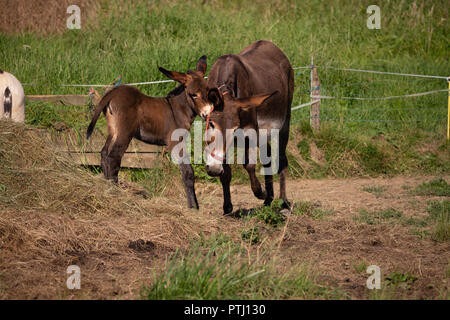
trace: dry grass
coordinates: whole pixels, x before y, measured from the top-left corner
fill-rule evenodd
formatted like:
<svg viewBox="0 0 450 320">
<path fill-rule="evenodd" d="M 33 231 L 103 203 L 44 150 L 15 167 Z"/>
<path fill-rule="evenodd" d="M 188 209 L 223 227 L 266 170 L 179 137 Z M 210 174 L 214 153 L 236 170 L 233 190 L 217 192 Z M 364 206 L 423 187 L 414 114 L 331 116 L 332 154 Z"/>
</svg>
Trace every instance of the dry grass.
<svg viewBox="0 0 450 320">
<path fill-rule="evenodd" d="M 365 287 L 367 273 L 356 270 L 351 266 L 360 263 L 380 265 L 384 276 L 394 272 L 409 273 L 419 278 L 408 291 L 400 290 L 394 296 L 400 298 L 445 298 L 448 294 L 448 242 L 435 242 L 428 236 L 420 238 L 410 232 L 412 227 L 396 220 L 370 225 L 353 220 L 360 210 L 383 210 L 391 207 L 402 211 L 405 219 L 412 217 L 419 219 L 426 214 L 426 200 L 435 200 L 436 196 L 417 196 L 402 188 L 406 185 L 416 185 L 432 177 L 398 177 L 390 179 L 329 179 L 288 181 L 288 198 L 294 202 L 305 201 L 319 203 L 324 210 L 332 209 L 334 214 L 324 219 L 316 219 L 307 215 L 290 215 L 279 228 L 271 227 L 256 219 L 249 220 L 223 217 L 221 211 L 222 195 L 220 185 L 197 183 L 197 194 L 202 210 L 186 210 L 184 192 L 170 192 L 160 197 L 145 199 L 138 185 L 129 182 L 116 186 L 71 163 L 69 159 L 54 152 L 50 143 L 44 139 L 38 130 L 1 120 L 0 125 L 0 298 L 5 299 L 80 299 L 137 299 L 141 286 L 152 284 L 154 271 L 158 274 L 162 271 L 168 254 L 179 248 L 188 250 L 191 239 L 204 239 L 210 235 L 224 234 L 239 243 L 245 230 L 258 226 L 260 241 L 254 245 L 247 243 L 249 255 L 257 255 L 269 247 L 268 253 L 278 259 L 280 271 L 301 263 L 313 267 L 318 275 L 318 281 L 328 288 L 339 289 L 349 298 L 368 298 L 370 293 Z M 249 185 L 232 185 L 231 190 L 235 209 L 250 209 L 261 206 L 261 201 L 253 198 Z M 81 290 L 66 289 L 67 266 L 77 264 L 81 269 Z M 386 190 L 380 198 L 362 190 L 369 185 L 384 186 Z M 170 189 L 180 190 L 179 180 Z"/>
<path fill-rule="evenodd" d="M 31 1 L 21 0 L 0 0 L 0 27 L 0 31 L 6 33 L 10 34 L 26 32 L 34 32 L 39 34 L 60 33 L 67 29 L 66 24 L 67 19 L 70 15 L 66 11 L 70 5 L 76 5 L 80 7 L 81 15 L 81 22 L 84 23 L 95 16 L 99 7 L 99 2 L 91 0 L 35 0 Z"/>
<path fill-rule="evenodd" d="M 37 131 L 26 126 L 1 121 L 0 129 L 0 298 L 102 298 L 107 297 L 134 298 L 139 288 L 165 258 L 166 254 L 174 249 L 187 246 L 190 239 L 199 238 L 200 233 L 208 234 L 223 225 L 222 216 L 212 216 L 205 212 L 185 209 L 185 201 L 172 201 L 168 204 L 166 198 L 147 200 L 131 191 L 125 186 L 116 186 L 107 182 L 100 176 L 95 176 L 71 163 L 67 158 L 54 152 L 50 144 Z M 72 264 L 80 265 L 82 275 L 82 290 L 75 293 L 66 289 L 66 267 Z M 228 223 L 225 229 L 233 229 L 236 223 Z M 138 239 L 150 245 L 139 246 Z"/>
</svg>

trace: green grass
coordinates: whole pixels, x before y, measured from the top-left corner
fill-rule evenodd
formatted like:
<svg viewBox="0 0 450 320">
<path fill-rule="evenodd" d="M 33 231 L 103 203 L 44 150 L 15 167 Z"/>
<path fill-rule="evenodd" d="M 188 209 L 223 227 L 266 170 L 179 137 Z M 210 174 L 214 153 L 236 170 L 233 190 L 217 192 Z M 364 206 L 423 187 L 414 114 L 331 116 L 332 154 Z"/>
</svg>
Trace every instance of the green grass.
<svg viewBox="0 0 450 320">
<path fill-rule="evenodd" d="M 424 182 L 419 185 L 414 189 L 414 193 L 417 195 L 430 196 L 450 196 L 450 184 L 446 182 L 447 181 L 442 178 L 437 178 L 439 179 L 435 179 L 428 182 Z"/>
<path fill-rule="evenodd" d="M 384 192 L 387 190 L 387 187 L 383 186 L 368 186 L 363 188 L 363 191 L 368 192 L 373 194 L 378 198 L 382 197 Z"/>
<path fill-rule="evenodd" d="M 428 201 L 428 205 L 426 209 L 428 216 L 416 218 L 418 217 L 401 218 L 400 222 L 405 226 L 410 227 L 410 233 L 416 235 L 421 239 L 430 238 L 436 241 L 444 242 L 450 239 L 450 200 L 443 200 L 439 201 L 435 200 L 433 201 Z"/>
<path fill-rule="evenodd" d="M 361 209 L 358 216 L 353 219 L 357 221 L 365 224 L 373 225 L 378 224 L 390 221 L 398 221 L 403 216 L 402 212 L 393 208 L 388 209 L 376 211 L 369 211 L 365 209 Z"/>
<path fill-rule="evenodd" d="M 141 299 L 197 299 L 201 300 L 220 299 L 252 299 L 321 298 L 339 298 L 340 294 L 318 284 L 312 272 L 304 266 L 292 266 L 286 271 L 277 270 L 278 265 L 272 256 L 269 260 L 259 260 L 255 257 L 248 255 L 245 249 L 231 241 L 221 241 L 211 238 L 206 245 L 198 241 L 193 243 L 187 251 L 178 251 L 168 258 L 164 270 L 159 274 L 154 276 L 152 284 L 143 286 L 141 292 Z"/>
<path fill-rule="evenodd" d="M 411 286 L 418 278 L 414 276 L 409 273 L 404 273 L 397 271 L 395 271 L 387 276 L 385 279 L 386 283 L 387 286 L 391 286 L 395 288 L 400 288 L 409 289 Z"/>
<path fill-rule="evenodd" d="M 380 289 L 378 289 L 368 290 L 368 298 L 371 300 L 394 300 L 398 299 L 397 295 L 394 288 L 390 286 L 383 285 Z"/>
<path fill-rule="evenodd" d="M 166 79 L 158 70 L 158 66 L 183 71 L 194 67 L 197 59 L 203 54 L 207 54 L 209 68 L 219 56 L 228 53 L 238 53 L 253 41 L 261 39 L 271 40 L 285 52 L 293 66 L 309 66 L 313 54 L 315 63 L 320 66 L 352 67 L 396 72 L 443 75 L 450 75 L 450 62 L 448 58 L 448 36 L 449 32 L 447 2 L 442 0 L 417 4 L 415 0 L 381 3 L 382 25 L 380 30 L 369 30 L 366 26 L 366 8 L 372 3 L 368 0 L 360 1 L 333 1 L 325 5 L 319 0 L 305 1 L 204 1 L 126 2 L 100 0 L 101 4 L 95 20 L 82 22 L 82 30 L 68 30 L 61 34 L 39 36 L 34 34 L 0 35 L 0 68 L 12 72 L 24 83 L 34 83 L 36 86 L 25 86 L 26 94 L 86 94 L 88 88 L 64 87 L 59 84 L 108 84 L 121 73 L 124 83 Z M 338 100 L 323 100 L 321 104 L 321 131 L 314 134 L 309 126 L 309 107 L 292 112 L 292 132 L 299 130 L 304 136 L 299 142 L 295 142 L 303 158 L 310 164 L 311 168 L 303 168 L 291 154 L 289 172 L 292 177 L 309 177 L 369 175 L 388 175 L 419 172 L 445 174 L 450 173 L 450 146 L 445 140 L 447 108 L 447 92 L 419 97 L 378 101 Z M 340 71 L 318 67 L 322 94 L 345 97 L 398 95 L 447 88 L 446 81 Z M 27 122 L 33 125 L 57 129 L 65 126 L 83 131 L 89 121 L 88 108 L 62 107 L 30 102 L 27 108 Z M 295 73 L 294 105 L 309 101 L 309 70 L 297 69 Z M 154 96 L 165 96 L 175 85 L 170 83 L 138 86 L 144 93 Z M 312 162 L 309 142 L 314 142 L 324 154 L 326 164 Z M 248 183 L 248 178 L 242 167 L 233 170 L 233 183 Z M 202 181 L 217 181 L 206 176 L 201 169 L 195 168 Z M 104 121 L 97 126 L 104 129 Z"/>
<path fill-rule="evenodd" d="M 258 244 L 261 240 L 260 238 L 261 236 L 258 227 L 252 227 L 248 229 L 243 231 L 242 230 L 241 236 L 242 240 L 252 245 Z"/>
<path fill-rule="evenodd" d="M 121 168 L 122 173 L 121 174 L 128 180 L 132 182 L 137 182 L 143 187 L 145 191 L 145 195 L 150 198 L 157 196 L 162 196 L 163 194 L 173 181 L 168 181 L 167 176 L 170 175 L 175 176 L 178 174 L 179 178 L 180 176 L 179 170 L 173 164 L 163 165 L 160 163 L 156 165 L 156 168 L 149 169 L 129 168 Z"/>
<path fill-rule="evenodd" d="M 296 215 L 304 216 L 308 216 L 315 220 L 321 220 L 326 219 L 326 218 L 335 214 L 333 209 L 327 208 L 328 209 L 321 208 L 319 203 L 315 203 L 308 201 L 300 201 L 302 202 L 295 203 L 293 209 L 292 213 Z"/>
<path fill-rule="evenodd" d="M 353 266 L 354 270 L 358 273 L 365 273 L 368 267 L 366 262 L 362 260 L 359 261 L 354 263 L 353 262 Z"/>
<path fill-rule="evenodd" d="M 431 237 L 433 240 L 442 242 L 450 240 L 450 200 L 443 200 L 441 201 L 433 201 L 429 202 L 427 210 L 430 215 L 430 219 L 435 222 L 431 235 Z"/>
<path fill-rule="evenodd" d="M 406 299 L 405 291 L 411 288 L 414 283 L 418 278 L 413 275 L 409 273 L 405 273 L 398 271 L 394 271 L 385 277 L 380 289 L 368 290 L 368 298 L 372 300 L 393 300 Z"/>
<path fill-rule="evenodd" d="M 310 147 L 307 140 L 306 139 L 302 139 L 304 140 L 300 140 L 297 144 L 297 147 L 300 153 L 304 160 L 309 160 L 310 158 Z"/>
<path fill-rule="evenodd" d="M 239 215 L 248 219 L 254 218 L 263 222 L 271 226 L 276 227 L 280 226 L 286 219 L 284 215 L 280 213 L 282 206 L 282 200 L 278 199 L 272 202 L 270 206 L 264 206 L 256 208 L 246 211 L 241 210 Z"/>
<path fill-rule="evenodd" d="M 422 131 L 418 133 L 406 128 L 400 133 L 399 131 L 383 130 L 382 138 L 378 139 L 380 131 L 372 131 L 367 128 L 355 131 L 348 126 L 341 126 L 335 123 L 328 122 L 323 124 L 319 132 L 313 132 L 310 128 L 309 122 L 305 120 L 293 126 L 293 132 L 299 133 L 307 139 L 301 139 L 297 146 L 300 153 L 311 167 L 306 170 L 298 162 L 290 158 L 290 172 L 292 176 L 318 178 L 330 175 L 340 177 L 364 175 L 375 176 L 423 172 L 440 174 L 450 172 L 450 149 L 444 139 L 437 139 L 433 131 Z M 310 152 L 309 147 L 305 141 L 314 142 L 322 152 L 326 163 L 320 164 L 309 160 Z M 425 143 L 430 143 L 434 139 L 440 142 L 439 147 L 426 151 L 419 151 Z M 432 157 L 433 161 L 429 161 Z"/>
</svg>

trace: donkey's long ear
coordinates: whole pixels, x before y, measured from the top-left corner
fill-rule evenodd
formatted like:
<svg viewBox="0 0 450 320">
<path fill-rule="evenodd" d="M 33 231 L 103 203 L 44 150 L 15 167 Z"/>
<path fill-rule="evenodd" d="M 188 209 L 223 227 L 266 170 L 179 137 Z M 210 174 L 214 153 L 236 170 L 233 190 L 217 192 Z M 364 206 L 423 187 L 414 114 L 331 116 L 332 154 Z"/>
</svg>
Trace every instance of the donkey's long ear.
<svg viewBox="0 0 450 320">
<path fill-rule="evenodd" d="M 196 66 L 196 70 L 202 73 L 203 75 L 203 77 L 206 73 L 207 67 L 207 59 L 206 55 L 204 55 L 198 59 Z"/>
<path fill-rule="evenodd" d="M 235 102 L 239 105 L 240 109 L 245 110 L 245 111 L 250 109 L 251 108 L 259 107 L 260 106 L 269 98 L 279 92 L 277 91 L 274 92 L 270 94 L 258 95 L 257 95 L 247 98 L 236 99 Z"/>
<path fill-rule="evenodd" d="M 175 72 L 177 71 L 170 71 L 165 69 L 161 67 L 159 67 L 159 71 L 161 72 L 169 78 L 182 84 L 185 84 L 187 81 L 189 76 L 183 73 Z"/>
<path fill-rule="evenodd" d="M 223 111 L 224 102 L 223 97 L 218 88 L 213 88 L 208 90 L 208 99 L 214 106 L 214 110 L 221 111 Z"/>
</svg>

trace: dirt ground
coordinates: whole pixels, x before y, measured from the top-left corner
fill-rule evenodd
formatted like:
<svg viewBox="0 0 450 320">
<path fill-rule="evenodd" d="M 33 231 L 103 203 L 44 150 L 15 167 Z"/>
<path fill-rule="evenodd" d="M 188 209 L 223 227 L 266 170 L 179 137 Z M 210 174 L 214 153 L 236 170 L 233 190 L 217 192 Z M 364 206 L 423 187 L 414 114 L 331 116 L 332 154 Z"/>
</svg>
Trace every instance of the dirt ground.
<svg viewBox="0 0 450 320">
<path fill-rule="evenodd" d="M 422 218 L 426 216 L 427 201 L 443 199 L 440 197 L 420 196 L 412 195 L 410 188 L 434 177 L 402 177 L 391 178 L 365 178 L 302 180 L 289 181 L 287 186 L 288 198 L 294 201 L 310 201 L 324 209 L 332 210 L 333 214 L 323 220 L 314 219 L 306 216 L 289 216 L 286 229 L 281 242 L 281 249 L 294 260 L 307 262 L 314 266 L 323 281 L 333 287 L 339 287 L 352 298 L 367 298 L 366 280 L 370 276 L 365 271 L 359 272 L 353 267 L 362 262 L 365 266 L 374 265 L 380 266 L 382 279 L 393 272 L 409 273 L 419 278 L 409 290 L 403 294 L 405 298 L 421 299 L 440 296 L 444 298 L 450 284 L 448 273 L 450 266 L 450 244 L 434 242 L 428 238 L 421 239 L 413 233 L 410 227 L 394 221 L 375 225 L 370 225 L 354 221 L 360 210 L 376 211 L 394 208 L 403 213 L 404 217 Z M 250 208 L 260 205 L 259 201 L 252 196 L 248 186 L 232 186 L 232 197 L 235 207 Z M 220 189 L 208 186 L 200 191 L 200 198 L 212 204 L 216 201 L 220 201 Z M 377 186 L 385 190 L 378 196 L 362 189 Z"/>
<path fill-rule="evenodd" d="M 422 238 L 412 232 L 411 227 L 394 221 L 372 225 L 353 220 L 361 209 L 377 210 L 394 208 L 402 212 L 404 217 L 426 217 L 427 201 L 441 198 L 436 197 L 412 195 L 409 188 L 434 178 L 429 176 L 413 177 L 402 176 L 391 178 L 366 178 L 303 180 L 290 180 L 287 185 L 288 197 L 292 202 L 311 201 L 322 209 L 333 213 L 323 219 L 314 219 L 309 216 L 287 215 L 287 223 L 278 230 L 269 232 L 269 236 L 277 245 L 282 255 L 294 263 L 307 262 L 317 273 L 319 282 L 331 288 L 337 288 L 344 293 L 346 298 L 361 299 L 373 297 L 374 293 L 365 288 L 368 276 L 364 269 L 371 264 L 381 267 L 382 279 L 394 272 L 409 273 L 418 278 L 401 296 L 409 299 L 448 298 L 450 258 L 449 243 L 435 242 L 428 237 Z M 123 214 L 116 216 L 97 216 L 77 218 L 51 214 L 43 215 L 31 211 L 22 214 L 3 212 L 2 217 L 9 220 L 16 230 L 10 230 L 7 223 L 0 223 L 0 250 L 11 250 L 0 262 L 0 298 L 53 299 L 139 299 L 139 291 L 143 284 L 150 284 L 153 274 L 162 268 L 168 254 L 184 244 L 170 242 L 166 235 L 172 232 L 188 232 L 176 224 L 166 220 L 157 211 L 141 216 Z M 246 225 L 242 219 L 222 216 L 222 192 L 219 184 L 197 184 L 196 188 L 201 209 L 197 211 L 184 209 L 185 200 L 182 192 L 170 200 L 181 213 L 175 215 L 174 219 L 197 219 L 205 234 L 224 232 L 239 235 Z M 234 209 L 248 209 L 261 206 L 261 201 L 254 198 L 248 185 L 236 185 L 231 187 Z M 66 267 L 72 263 L 81 267 L 81 290 L 67 290 L 66 285 Z M 48 257 L 27 247 L 30 242 L 43 248 L 52 246 L 52 238 L 66 236 L 65 243 L 71 243 L 71 249 L 55 247 L 61 240 L 55 241 Z M 164 212 L 168 198 L 147 199 Z M 378 195 L 362 190 L 373 186 L 386 188 Z M 135 185 L 123 184 L 122 188 L 134 193 L 138 189 Z M 76 248 L 77 239 L 83 239 L 81 248 Z M 160 221 L 159 226 L 155 229 L 155 219 Z M 59 259 L 55 251 L 64 253 Z M 97 229 L 90 229 L 93 224 Z"/>
</svg>

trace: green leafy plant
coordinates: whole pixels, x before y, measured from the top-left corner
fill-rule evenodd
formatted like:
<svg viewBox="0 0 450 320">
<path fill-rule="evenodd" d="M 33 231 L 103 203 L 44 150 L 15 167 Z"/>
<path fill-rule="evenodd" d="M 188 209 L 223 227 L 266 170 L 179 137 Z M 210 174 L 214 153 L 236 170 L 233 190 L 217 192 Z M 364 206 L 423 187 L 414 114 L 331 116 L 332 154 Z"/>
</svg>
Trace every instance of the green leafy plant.
<svg viewBox="0 0 450 320">
<path fill-rule="evenodd" d="M 397 271 L 392 273 L 385 278 L 386 281 L 388 286 L 392 286 L 396 288 L 398 287 L 406 289 L 410 289 L 412 284 L 418 279 L 418 278 L 408 273 L 405 274 Z"/>
<path fill-rule="evenodd" d="M 246 212 L 241 211 L 239 214 L 248 218 L 254 217 L 257 219 L 262 221 L 267 224 L 275 227 L 278 226 L 285 221 L 285 216 L 280 213 L 282 206 L 283 201 L 279 199 L 278 200 L 274 200 L 270 206 L 265 206 L 250 210 Z"/>
<path fill-rule="evenodd" d="M 246 242 L 251 244 L 252 245 L 256 244 L 260 242 L 260 235 L 258 227 L 253 227 L 243 231 L 241 234 L 241 238 Z"/>
</svg>

